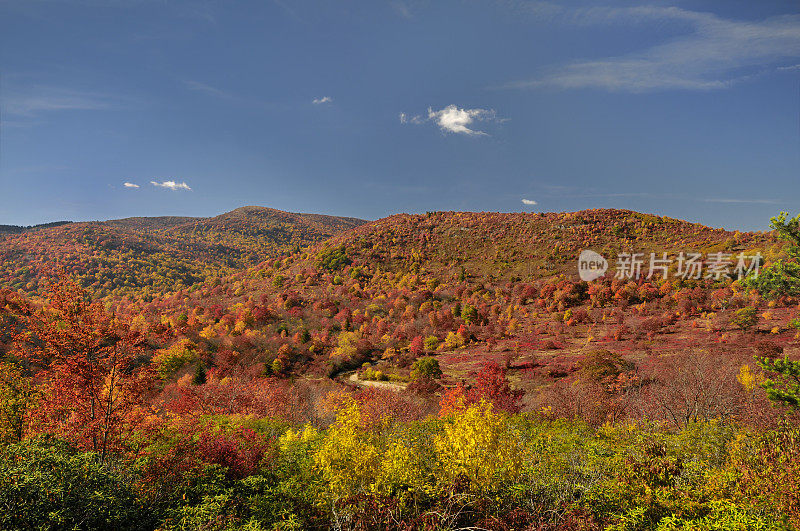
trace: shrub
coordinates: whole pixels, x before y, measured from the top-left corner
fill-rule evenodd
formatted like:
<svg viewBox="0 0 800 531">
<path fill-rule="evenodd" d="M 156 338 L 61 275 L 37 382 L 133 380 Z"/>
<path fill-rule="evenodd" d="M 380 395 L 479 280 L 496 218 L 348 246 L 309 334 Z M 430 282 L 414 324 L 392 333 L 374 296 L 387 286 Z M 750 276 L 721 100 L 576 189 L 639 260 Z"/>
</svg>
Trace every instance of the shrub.
<svg viewBox="0 0 800 531">
<path fill-rule="evenodd" d="M 226 476 L 230 479 L 240 479 L 255 473 L 259 468 L 262 462 L 269 454 L 272 447 L 269 442 L 252 430 L 240 427 L 229 431 L 206 432 L 201 435 L 198 442 L 198 452 L 205 462 L 218 465 L 226 469 Z"/>
<path fill-rule="evenodd" d="M 460 316 L 468 325 L 476 321 L 478 317 L 478 313 L 476 308 L 469 304 L 465 304 L 461 310 Z"/>
<path fill-rule="evenodd" d="M 337 271 L 341 269 L 345 266 L 351 263 L 351 259 L 347 255 L 344 246 L 340 246 L 334 248 L 322 250 L 318 255 L 318 264 L 321 268 L 331 272 Z"/>
<path fill-rule="evenodd" d="M 749 306 L 738 310 L 737 310 L 731 320 L 732 324 L 733 324 L 742 330 L 747 330 L 753 327 L 757 323 L 758 319 L 757 310 L 753 307 Z"/>
<path fill-rule="evenodd" d="M 425 350 L 430 352 L 434 351 L 438 348 L 439 344 L 439 339 L 435 336 L 432 335 L 425 338 L 424 343 Z"/>
<path fill-rule="evenodd" d="M 197 361 L 197 356 L 196 345 L 187 339 L 184 339 L 165 349 L 158 351 L 152 360 L 157 369 L 158 375 L 163 379 L 167 379 L 174 375 L 176 371 L 185 365 Z"/>
<path fill-rule="evenodd" d="M 519 476 L 521 468 L 521 445 L 504 415 L 494 412 L 491 404 L 487 402 L 480 402 L 446 417 L 447 421 L 441 433 L 434 438 L 434 445 L 438 459 L 438 480 L 446 486 L 461 477 L 467 478 L 474 489 L 478 491 L 496 491 Z"/>
<path fill-rule="evenodd" d="M 599 382 L 610 378 L 614 378 L 629 368 L 629 364 L 618 354 L 605 350 L 594 350 L 587 353 L 579 363 L 582 372 L 592 380 Z"/>
<path fill-rule="evenodd" d="M 437 359 L 433 357 L 424 357 L 417 360 L 412 367 L 411 376 L 412 381 L 422 378 L 438 379 L 443 375 Z"/>
<path fill-rule="evenodd" d="M 0 459 L 0 528 L 7 529 L 152 529 L 157 525 L 152 519 L 152 513 L 140 503 L 122 476 L 103 467 L 95 453 L 82 453 L 63 442 L 46 439 L 33 439 L 6 446 Z"/>
</svg>

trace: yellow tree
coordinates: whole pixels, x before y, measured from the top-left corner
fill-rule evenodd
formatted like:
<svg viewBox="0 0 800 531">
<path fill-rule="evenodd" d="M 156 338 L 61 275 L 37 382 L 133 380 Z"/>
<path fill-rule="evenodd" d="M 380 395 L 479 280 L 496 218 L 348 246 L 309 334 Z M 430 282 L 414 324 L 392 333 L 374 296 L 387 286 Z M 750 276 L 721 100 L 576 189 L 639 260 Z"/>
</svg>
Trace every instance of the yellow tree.
<svg viewBox="0 0 800 531">
<path fill-rule="evenodd" d="M 482 401 L 463 409 L 456 409 L 445 417 L 445 424 L 441 433 L 435 437 L 434 444 L 438 461 L 438 475 L 443 483 L 450 484 L 465 476 L 478 491 L 485 491 L 517 478 L 521 470 L 522 447 L 518 438 L 509 424 L 507 415 L 495 413 L 491 403 Z"/>
</svg>

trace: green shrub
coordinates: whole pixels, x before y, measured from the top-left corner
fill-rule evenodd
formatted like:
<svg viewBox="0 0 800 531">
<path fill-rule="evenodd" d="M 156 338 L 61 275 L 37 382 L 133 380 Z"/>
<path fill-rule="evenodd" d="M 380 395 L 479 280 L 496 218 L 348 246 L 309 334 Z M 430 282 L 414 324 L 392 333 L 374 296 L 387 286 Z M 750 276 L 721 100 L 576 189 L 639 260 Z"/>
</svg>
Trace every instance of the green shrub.
<svg viewBox="0 0 800 531">
<path fill-rule="evenodd" d="M 438 348 L 439 344 L 439 339 L 435 336 L 432 335 L 427 337 L 424 341 L 424 346 L 427 351 L 434 351 Z"/>
<path fill-rule="evenodd" d="M 442 372 L 437 359 L 432 357 L 422 357 L 416 361 L 412 367 L 411 376 L 412 381 L 422 378 L 427 378 L 436 379 L 441 378 Z"/>
<path fill-rule="evenodd" d="M 64 442 L 44 438 L 32 439 L 5 447 L 0 460 L 0 529 L 153 529 L 156 525 L 149 510 L 140 503 L 121 474 L 116 473 L 103 466 L 95 454 L 79 452 Z"/>
<path fill-rule="evenodd" d="M 334 248 L 322 250 L 318 255 L 318 263 L 319 267 L 328 271 L 331 272 L 337 271 L 350 264 L 351 260 L 347 255 L 344 246 L 340 246 Z"/>
<path fill-rule="evenodd" d="M 758 319 L 757 310 L 753 307 L 747 306 L 749 307 L 742 308 L 736 311 L 731 321 L 734 325 L 743 330 L 747 330 L 751 328 L 756 324 Z"/>
</svg>

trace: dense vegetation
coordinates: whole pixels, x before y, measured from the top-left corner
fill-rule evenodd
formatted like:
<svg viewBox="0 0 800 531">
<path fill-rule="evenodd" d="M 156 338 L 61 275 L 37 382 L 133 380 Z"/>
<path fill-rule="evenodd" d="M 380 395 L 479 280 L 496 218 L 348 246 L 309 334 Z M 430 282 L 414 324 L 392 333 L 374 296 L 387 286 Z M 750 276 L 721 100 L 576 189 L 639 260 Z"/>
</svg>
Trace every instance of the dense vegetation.
<svg viewBox="0 0 800 531">
<path fill-rule="evenodd" d="M 627 211 L 590 211 L 566 214 L 435 213 L 396 216 L 357 227 L 308 247 L 314 238 L 277 238 L 252 219 L 263 212 L 244 211 L 214 222 L 158 218 L 75 225 L 21 234 L 40 242 L 60 263 L 29 271 L 22 287 L 16 271 L 0 294 L 0 438 L 0 528 L 151 529 L 793 529 L 800 526 L 800 431 L 797 424 L 800 322 L 797 308 L 798 218 L 774 217 L 772 233 L 734 233 Z M 618 252 L 762 253 L 766 263 L 762 280 L 725 275 L 696 278 L 604 278 L 587 283 L 576 278 L 575 259 L 587 247 L 612 257 Z M 117 269 L 85 269 L 85 249 L 65 235 L 101 230 L 147 241 L 155 265 L 186 262 L 196 276 L 186 280 L 159 273 L 121 289 L 92 279 Z M 167 236 L 182 233 L 187 246 L 235 243 L 236 252 L 287 244 L 267 259 L 242 258 L 222 270 L 214 260 L 196 259 Z M 4 239 L 0 251 L 11 257 L 24 240 Z M 127 239 L 109 255 L 121 258 L 137 247 Z M 127 270 L 147 272 L 145 265 L 128 261 Z M 306 223 L 329 223 L 309 216 Z"/>
<path fill-rule="evenodd" d="M 308 214 L 296 214 L 258 207 L 244 207 L 213 218 L 160 217 L 156 218 L 132 218 L 102 222 L 48 224 L 21 230 L 0 231 L 0 280 L 5 285 L 27 293 L 39 291 L 40 270 L 57 265 L 70 273 L 84 286 L 100 297 L 115 297 L 135 294 L 153 297 L 165 291 L 189 287 L 208 278 L 225 275 L 242 268 L 258 264 L 264 260 L 322 240 L 364 222 L 360 220 Z"/>
</svg>

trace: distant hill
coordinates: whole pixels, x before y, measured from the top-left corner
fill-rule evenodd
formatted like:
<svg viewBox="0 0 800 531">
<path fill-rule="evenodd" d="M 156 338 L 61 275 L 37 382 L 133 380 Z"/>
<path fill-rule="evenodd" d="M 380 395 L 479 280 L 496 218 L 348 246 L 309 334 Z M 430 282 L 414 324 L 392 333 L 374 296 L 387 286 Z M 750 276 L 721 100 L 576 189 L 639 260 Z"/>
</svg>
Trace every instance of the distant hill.
<svg viewBox="0 0 800 531">
<path fill-rule="evenodd" d="M 420 215 L 401 214 L 363 224 L 316 243 L 304 251 L 233 272 L 224 278 L 213 276 L 195 284 L 190 293 L 175 291 L 129 305 L 126 311 L 147 320 L 160 331 L 188 339 L 208 351 L 209 365 L 228 372 L 234 365 L 260 375 L 278 359 L 279 371 L 323 375 L 358 369 L 367 360 L 407 374 L 412 360 L 425 350 L 443 355 L 459 379 L 468 376 L 463 364 L 476 368 L 492 352 L 509 354 L 519 349 L 553 351 L 568 348 L 578 352 L 591 341 L 639 340 L 672 323 L 674 317 L 744 307 L 752 299 L 733 278 L 648 280 L 613 279 L 617 252 L 658 253 L 715 253 L 760 252 L 769 262 L 783 250 L 774 233 L 726 231 L 684 221 L 623 210 L 588 210 L 568 213 L 502 213 L 436 212 Z M 582 249 L 593 249 L 607 257 L 612 267 L 607 278 L 590 285 L 579 280 L 576 259 Z M 638 327 L 634 336 L 619 316 L 628 307 L 629 324 Z M 568 375 L 555 359 L 547 373 Z M 674 343 L 665 352 L 687 351 L 687 345 Z M 714 334 L 703 337 L 709 342 L 720 341 Z M 703 321 L 702 330 L 707 331 L 712 323 Z M 580 334 L 572 334 L 579 323 Z"/>
<path fill-rule="evenodd" d="M 385 268 L 406 268 L 416 263 L 427 269 L 454 272 L 464 266 L 468 273 L 490 277 L 541 277 L 564 272 L 575 274 L 575 261 L 582 250 L 592 249 L 611 259 L 621 252 L 643 252 L 649 257 L 650 252 L 736 252 L 756 248 L 762 250 L 780 246 L 772 233 L 729 231 L 671 218 L 618 209 L 594 209 L 576 212 L 556 213 L 434 212 L 423 215 L 399 214 L 371 222 L 319 244 L 320 248 L 342 245 L 360 261 L 381 263 Z"/>
<path fill-rule="evenodd" d="M 254 265 L 268 258 L 308 246 L 365 223 L 364 220 L 312 214 L 297 214 L 262 207 L 248 206 L 212 218 L 190 217 L 138 217 L 104 221 L 49 224 L 45 226 L 11 228 L 0 232 L 0 284 L 30 292 L 38 290 L 39 269 L 58 266 L 77 276 L 84 286 L 92 288 L 98 295 L 143 293 L 152 294 L 188 286 L 212 276 L 224 275 L 234 270 Z"/>
<path fill-rule="evenodd" d="M 0 233 L 0 284 L 32 293 L 39 288 L 39 270 L 43 267 L 62 266 L 98 295 L 158 295 L 247 269 L 273 257 L 309 248 L 309 258 L 295 262 L 285 273 L 294 274 L 298 268 L 316 268 L 320 252 L 341 246 L 353 263 L 399 272 L 426 270 L 444 278 L 464 273 L 474 278 L 492 279 L 539 278 L 564 273 L 575 275 L 575 260 L 582 249 L 592 249 L 612 259 L 620 252 L 717 252 L 736 252 L 756 248 L 764 252 L 778 251 L 781 245 L 771 233 L 726 231 L 680 220 L 625 210 L 603 209 L 564 213 L 432 212 L 418 215 L 400 214 L 370 222 L 354 218 L 285 212 L 263 207 L 247 206 L 213 217 L 145 217 L 93 222 L 71 223 Z"/>
<path fill-rule="evenodd" d="M 133 217 L 114 220 L 109 220 L 101 223 L 107 226 L 138 230 L 138 229 L 147 230 L 153 230 L 166 229 L 187 223 L 197 222 L 208 218 L 192 217 L 166 216 L 158 217 Z"/>
<path fill-rule="evenodd" d="M 71 221 L 57 221 L 53 222 L 29 226 L 7 225 L 0 225 L 0 234 L 16 234 L 28 231 L 59 226 L 71 223 Z"/>
</svg>

